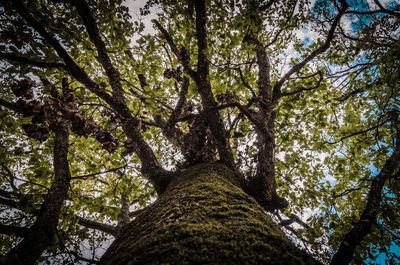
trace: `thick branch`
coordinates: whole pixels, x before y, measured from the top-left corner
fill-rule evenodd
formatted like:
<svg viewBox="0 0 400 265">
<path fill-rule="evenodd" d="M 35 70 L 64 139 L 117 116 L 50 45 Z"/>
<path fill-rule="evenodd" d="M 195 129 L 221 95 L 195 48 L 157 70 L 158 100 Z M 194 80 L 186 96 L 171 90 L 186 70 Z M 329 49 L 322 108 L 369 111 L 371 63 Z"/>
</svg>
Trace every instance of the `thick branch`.
<svg viewBox="0 0 400 265">
<path fill-rule="evenodd" d="M 255 45 L 254 49 L 256 53 L 258 69 L 258 80 L 259 96 L 267 103 L 270 99 L 271 92 L 270 73 L 270 65 L 268 56 L 266 50 L 262 44 L 259 40 L 250 36 L 246 36 L 244 41 L 252 45 Z"/>
<path fill-rule="evenodd" d="M 129 214 L 129 210 L 130 204 L 128 194 L 125 192 L 123 192 L 121 196 L 122 205 L 120 210 L 120 214 L 118 216 L 118 226 L 119 228 L 125 225 L 130 221 Z"/>
<path fill-rule="evenodd" d="M 0 234 L 8 235 L 10 236 L 14 235 L 20 237 L 25 237 L 27 234 L 29 230 L 28 228 L 22 227 L 17 226 L 0 224 Z"/>
<path fill-rule="evenodd" d="M 372 181 L 368 195 L 367 204 L 361 215 L 360 219 L 344 237 L 340 245 L 338 250 L 332 258 L 331 265 L 342 265 L 349 264 L 353 257 L 354 251 L 366 235 L 370 233 L 372 226 L 376 221 L 376 217 L 380 210 L 380 205 L 382 197 L 382 190 L 385 183 L 394 173 L 394 171 L 398 168 L 400 161 L 400 145 L 399 138 L 397 138 L 395 150 L 391 156 L 386 162 L 381 171 Z"/>
<path fill-rule="evenodd" d="M 280 221 L 279 225 L 282 226 L 286 226 L 290 225 L 295 222 L 304 227 L 305 228 L 310 229 L 310 226 L 306 223 L 300 219 L 301 218 L 294 214 L 291 214 L 287 217 L 289 217 L 289 219 L 283 220 Z"/>
<path fill-rule="evenodd" d="M 66 125 L 61 124 L 56 128 L 54 148 L 54 159 L 53 163 L 54 167 L 55 177 L 54 181 L 40 209 L 37 219 L 20 244 L 15 247 L 5 256 L 0 259 L 0 264 L 34 264 L 50 244 L 56 232 L 60 211 L 65 199 L 66 199 L 69 185 L 70 173 L 67 157 L 68 149 L 68 129 Z"/>
<path fill-rule="evenodd" d="M 71 75 L 80 82 L 84 84 L 89 90 L 96 94 L 104 100 L 120 115 L 123 120 L 123 128 L 125 132 L 134 144 L 134 150 L 138 155 L 142 163 L 142 171 L 145 176 L 147 176 L 155 187 L 158 193 L 162 192 L 169 181 L 170 177 L 170 173 L 161 167 L 150 146 L 145 141 L 143 137 L 140 133 L 137 127 L 139 123 L 138 119 L 132 116 L 132 114 L 128 107 L 117 99 L 108 94 L 101 84 L 97 84 L 88 76 L 84 70 L 77 65 L 67 52 L 56 39 L 56 38 L 45 30 L 44 27 L 29 14 L 21 0 L 15 0 L 13 4 L 18 13 L 37 31 L 43 36 L 56 51 L 59 56 L 66 64 Z"/>
<path fill-rule="evenodd" d="M 101 38 L 98 28 L 93 15 L 86 1 L 82 0 L 73 0 L 72 2 L 76 8 L 80 16 L 83 21 L 87 31 L 90 39 L 95 46 L 97 50 L 98 54 L 98 60 L 102 65 L 105 70 L 109 80 L 111 86 L 113 90 L 113 95 L 116 101 L 120 104 L 124 104 L 125 102 L 122 86 L 120 82 L 120 74 L 116 68 L 113 65 L 109 56 L 108 55 L 105 44 Z"/>
<path fill-rule="evenodd" d="M 196 22 L 196 35 L 197 39 L 198 57 L 197 71 L 199 75 L 200 79 L 208 78 L 209 72 L 209 63 L 206 54 L 204 53 L 207 48 L 207 36 L 206 27 L 207 19 L 205 1 L 203 0 L 195 0 Z"/>
<path fill-rule="evenodd" d="M 117 232 L 117 228 L 113 226 L 106 224 L 94 221 L 75 215 L 75 219 L 76 217 L 78 220 L 78 224 L 79 224 L 88 228 L 89 228 L 101 231 L 107 233 L 111 235 L 116 236 Z"/>
<path fill-rule="evenodd" d="M 234 169 L 234 160 L 230 145 L 227 139 L 228 139 L 220 113 L 218 111 L 212 110 L 217 106 L 211 88 L 211 84 L 209 78 L 209 63 L 205 53 L 204 52 L 207 48 L 207 41 L 206 24 L 207 20 L 205 2 L 204 0 L 195 0 L 196 24 L 196 31 L 198 51 L 198 68 L 197 72 L 200 78 L 196 82 L 199 93 L 201 97 L 203 106 L 207 121 L 217 146 L 219 157 L 221 162 Z"/>
</svg>

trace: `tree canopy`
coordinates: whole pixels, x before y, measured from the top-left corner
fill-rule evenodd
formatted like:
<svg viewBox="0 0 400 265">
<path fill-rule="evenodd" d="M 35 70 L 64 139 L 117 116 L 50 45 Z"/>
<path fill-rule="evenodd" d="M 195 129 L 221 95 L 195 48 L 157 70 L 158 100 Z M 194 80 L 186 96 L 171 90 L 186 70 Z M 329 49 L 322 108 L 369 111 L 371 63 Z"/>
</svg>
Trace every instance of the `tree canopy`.
<svg viewBox="0 0 400 265">
<path fill-rule="evenodd" d="M 188 167 L 203 162 L 219 162 L 233 169 L 245 192 L 254 198 L 296 243 L 325 264 L 374 264 L 381 253 L 392 264 L 400 259 L 395 250 L 400 247 L 400 69 L 400 5 L 397 1 L 325 0 L 293 0 L 277 1 L 235 0 L 139 1 L 140 9 L 128 11 L 133 1 L 111 0 L 35 0 L 1 0 L 0 13 L 0 83 L 0 230 L 2 262 L 26 250 L 28 242 L 37 241 L 31 259 L 52 263 L 95 263 L 118 231 L 164 191 L 175 174 Z"/>
</svg>

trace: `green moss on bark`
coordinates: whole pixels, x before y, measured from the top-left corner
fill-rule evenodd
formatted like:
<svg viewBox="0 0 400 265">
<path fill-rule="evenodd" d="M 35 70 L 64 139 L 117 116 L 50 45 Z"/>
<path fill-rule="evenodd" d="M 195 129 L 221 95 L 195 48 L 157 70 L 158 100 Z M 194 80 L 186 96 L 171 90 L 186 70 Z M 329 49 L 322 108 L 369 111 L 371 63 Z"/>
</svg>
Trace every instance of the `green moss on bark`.
<svg viewBox="0 0 400 265">
<path fill-rule="evenodd" d="M 233 173 L 223 165 L 213 163 L 197 165 L 184 171 L 173 179 L 166 191 L 158 198 L 156 202 L 147 208 L 130 223 L 123 228 L 115 241 L 103 257 L 100 264 L 123 264 L 317 264 L 311 258 L 295 247 L 257 203 L 240 188 Z"/>
</svg>

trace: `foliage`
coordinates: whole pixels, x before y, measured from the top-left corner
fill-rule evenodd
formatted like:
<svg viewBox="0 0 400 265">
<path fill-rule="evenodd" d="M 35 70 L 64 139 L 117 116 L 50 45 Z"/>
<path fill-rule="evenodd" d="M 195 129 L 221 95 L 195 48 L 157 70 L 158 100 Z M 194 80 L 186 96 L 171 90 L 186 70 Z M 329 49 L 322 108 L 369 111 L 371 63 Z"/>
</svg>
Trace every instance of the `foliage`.
<svg viewBox="0 0 400 265">
<path fill-rule="evenodd" d="M 148 33 L 142 20 L 132 18 L 127 7 L 132 2 L 87 0 L 89 11 L 75 1 L 19 1 L 1 1 L 0 60 L 1 77 L 0 118 L 0 155 L 1 253 L 5 254 L 21 241 L 21 233 L 2 230 L 33 225 L 47 193 L 55 181 L 54 158 L 55 132 L 60 122 L 67 122 L 70 130 L 68 160 L 71 175 L 67 198 L 60 211 L 56 236 L 41 258 L 49 263 L 88 262 L 101 256 L 102 248 L 115 232 L 161 193 L 173 172 L 200 162 L 219 161 L 233 167 L 243 179 L 245 191 L 251 195 L 280 222 L 285 231 L 317 258 L 327 263 L 351 228 L 362 222 L 361 218 L 366 211 L 373 180 L 398 152 L 400 101 L 400 43 L 399 39 L 400 5 L 393 1 L 384 6 L 378 1 L 318 1 L 312 6 L 308 0 L 264 1 L 206 1 L 206 24 L 200 24 L 199 1 L 148 1 L 140 11 L 141 18 L 157 13 L 157 19 L 152 21 L 153 33 Z M 391 263 L 399 260 L 392 248 L 400 245 L 399 159 L 397 155 L 391 172 L 385 179 L 371 232 L 359 243 L 353 258 L 354 265 L 372 263 L 383 252 Z M 295 35 L 306 30 L 311 32 L 312 39 L 304 40 Z"/>
</svg>

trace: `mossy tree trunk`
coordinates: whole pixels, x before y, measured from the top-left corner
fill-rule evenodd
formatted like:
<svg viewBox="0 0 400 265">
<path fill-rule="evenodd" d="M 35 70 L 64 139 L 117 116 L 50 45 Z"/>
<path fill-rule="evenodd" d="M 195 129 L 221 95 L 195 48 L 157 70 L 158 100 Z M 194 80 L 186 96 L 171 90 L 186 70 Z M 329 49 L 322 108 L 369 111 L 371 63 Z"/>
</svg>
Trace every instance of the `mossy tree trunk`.
<svg viewBox="0 0 400 265">
<path fill-rule="evenodd" d="M 153 204 L 148 207 L 131 222 L 122 228 L 117 238 L 102 258 L 100 264 L 258 264 L 319 264 L 305 253 L 295 247 L 252 197 L 248 196 L 241 188 L 232 172 L 225 166 L 215 163 L 197 165 L 185 170 L 174 178 L 166 190 Z"/>
</svg>

